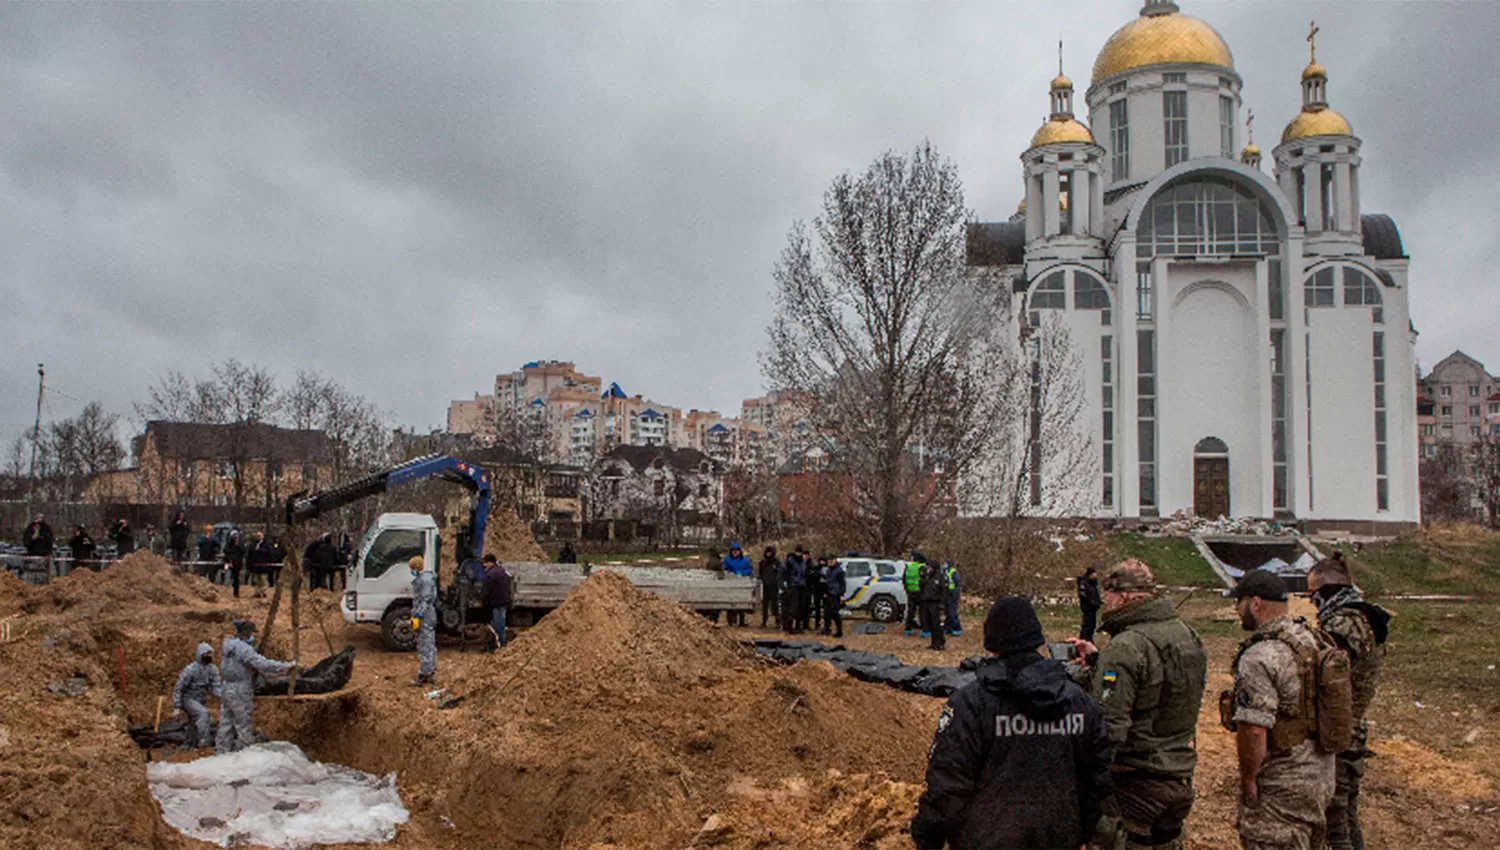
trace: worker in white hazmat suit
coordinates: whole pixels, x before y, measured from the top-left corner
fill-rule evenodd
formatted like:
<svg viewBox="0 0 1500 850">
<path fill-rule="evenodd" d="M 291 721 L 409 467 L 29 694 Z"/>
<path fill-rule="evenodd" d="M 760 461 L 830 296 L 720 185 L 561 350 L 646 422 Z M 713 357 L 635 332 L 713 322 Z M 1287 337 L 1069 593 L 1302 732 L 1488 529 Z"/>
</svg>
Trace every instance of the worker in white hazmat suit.
<svg viewBox="0 0 1500 850">
<path fill-rule="evenodd" d="M 270 660 L 259 654 L 253 647 L 256 628 L 253 622 L 242 620 L 235 622 L 236 635 L 225 639 L 221 652 L 222 693 L 221 697 L 220 722 L 215 742 L 216 752 L 220 754 L 234 752 L 253 743 L 253 672 L 257 671 L 267 676 L 280 675 L 296 671 L 295 663 Z"/>
<path fill-rule="evenodd" d="M 199 748 L 207 747 L 212 743 L 210 715 L 205 705 L 209 697 L 220 698 L 222 682 L 219 668 L 214 663 L 214 654 L 210 643 L 198 643 L 195 660 L 187 665 L 180 674 L 173 692 L 172 703 L 174 710 L 187 713 L 191 724 L 190 729 L 196 735 L 189 738 L 190 745 Z"/>
<path fill-rule="evenodd" d="M 435 574 L 430 570 L 424 570 L 424 560 L 420 555 L 409 559 L 409 566 L 412 576 L 412 627 L 416 634 L 416 646 L 419 659 L 418 677 L 410 682 L 410 686 L 422 686 L 432 684 L 436 668 L 437 591 Z"/>
</svg>

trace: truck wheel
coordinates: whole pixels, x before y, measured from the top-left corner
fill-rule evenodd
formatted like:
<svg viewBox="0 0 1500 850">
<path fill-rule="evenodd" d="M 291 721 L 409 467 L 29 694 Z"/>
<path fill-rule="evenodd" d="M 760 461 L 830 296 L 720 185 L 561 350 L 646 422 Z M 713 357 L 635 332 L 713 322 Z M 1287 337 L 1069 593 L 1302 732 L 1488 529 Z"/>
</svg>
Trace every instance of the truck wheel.
<svg viewBox="0 0 1500 850">
<path fill-rule="evenodd" d="M 901 618 L 901 607 L 892 596 L 883 594 L 872 598 L 869 608 L 872 617 L 875 621 L 885 623 L 894 622 Z"/>
<path fill-rule="evenodd" d="M 388 650 L 398 652 L 415 651 L 416 635 L 411 627 L 412 607 L 406 603 L 399 603 L 388 608 L 381 622 L 381 635 L 383 644 Z"/>
</svg>

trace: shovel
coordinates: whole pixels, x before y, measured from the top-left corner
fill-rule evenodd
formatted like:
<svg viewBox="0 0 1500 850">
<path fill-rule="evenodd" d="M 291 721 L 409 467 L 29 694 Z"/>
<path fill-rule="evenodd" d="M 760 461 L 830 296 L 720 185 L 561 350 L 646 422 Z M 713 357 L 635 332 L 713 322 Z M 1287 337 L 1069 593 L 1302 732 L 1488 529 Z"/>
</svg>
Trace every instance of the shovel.
<svg viewBox="0 0 1500 850">
<path fill-rule="evenodd" d="M 166 678 L 163 678 L 160 682 L 159 689 L 159 693 L 156 707 L 154 729 L 154 733 L 159 733 L 162 712 L 164 703 Z"/>
</svg>

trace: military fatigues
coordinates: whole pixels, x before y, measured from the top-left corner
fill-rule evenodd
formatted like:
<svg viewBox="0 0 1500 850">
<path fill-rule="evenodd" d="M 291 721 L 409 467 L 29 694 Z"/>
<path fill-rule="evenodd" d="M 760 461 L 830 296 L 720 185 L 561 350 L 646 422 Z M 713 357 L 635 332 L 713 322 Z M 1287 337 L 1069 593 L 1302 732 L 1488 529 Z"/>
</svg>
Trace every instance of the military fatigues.
<svg viewBox="0 0 1500 850">
<path fill-rule="evenodd" d="M 1134 601 L 1104 615 L 1103 628 L 1112 637 L 1090 667 L 1073 667 L 1076 679 L 1089 687 L 1102 708 L 1113 753 L 1114 784 L 1129 847 L 1182 848 L 1182 827 L 1195 799 L 1192 780 L 1196 764 L 1196 727 L 1206 681 L 1207 657 L 1198 635 L 1179 618 L 1170 600 L 1160 595 Z"/>
<path fill-rule="evenodd" d="M 196 734 L 191 745 L 197 747 L 206 747 L 212 742 L 210 714 L 204 704 L 211 697 L 221 697 L 222 682 L 218 666 L 211 662 L 206 664 L 198 660 L 214 652 L 208 643 L 199 643 L 196 658 L 182 670 L 173 692 L 172 706 L 185 712 L 191 721 L 190 731 Z"/>
<path fill-rule="evenodd" d="M 292 664 L 268 659 L 261 655 L 246 641 L 237 637 L 230 637 L 224 641 L 220 654 L 222 678 L 220 721 L 215 743 L 217 754 L 232 752 L 253 744 L 253 694 L 252 671 L 258 671 L 265 675 L 280 675 L 290 670 Z"/>
<path fill-rule="evenodd" d="M 1349 749 L 1336 755 L 1336 783 L 1334 797 L 1327 811 L 1327 834 L 1330 850 L 1363 850 L 1364 844 L 1358 811 L 1358 802 L 1367 749 L 1368 727 L 1365 714 L 1377 688 L 1385 651 L 1357 590 L 1349 589 L 1330 600 L 1319 614 L 1319 626 L 1330 635 L 1350 654 L 1354 717 L 1353 738 Z M 1377 609 L 1372 615 L 1384 618 L 1384 612 Z"/>
<path fill-rule="evenodd" d="M 430 678 L 436 671 L 436 648 L 435 637 L 437 622 L 436 598 L 437 598 L 435 574 L 431 571 L 424 571 L 413 578 L 412 585 L 413 605 L 412 616 L 421 620 L 416 639 L 416 644 L 419 660 L 419 676 Z"/>
<path fill-rule="evenodd" d="M 1334 756 L 1318 752 L 1316 739 L 1308 738 L 1290 745 L 1277 739 L 1284 723 L 1297 719 L 1303 701 L 1301 668 L 1294 652 L 1287 642 L 1318 647 L 1317 639 L 1303 623 L 1282 616 L 1259 627 L 1234 663 L 1235 674 L 1233 721 L 1267 728 L 1267 756 L 1256 778 L 1257 797 L 1252 800 L 1241 797 L 1239 809 L 1239 831 L 1242 850 L 1313 850 L 1322 845 L 1326 809 L 1334 791 Z"/>
</svg>

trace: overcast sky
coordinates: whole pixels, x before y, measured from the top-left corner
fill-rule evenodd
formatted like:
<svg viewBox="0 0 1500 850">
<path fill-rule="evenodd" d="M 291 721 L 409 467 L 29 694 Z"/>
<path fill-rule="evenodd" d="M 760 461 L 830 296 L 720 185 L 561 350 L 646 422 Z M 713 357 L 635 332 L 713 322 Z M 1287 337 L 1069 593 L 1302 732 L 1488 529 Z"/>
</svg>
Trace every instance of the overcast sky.
<svg viewBox="0 0 1500 850">
<path fill-rule="evenodd" d="M 104 4 L 6 3 L 0 7 L 0 286 L 7 315 L 0 380 L 0 437 L 9 440 L 31 424 L 38 361 L 48 364 L 47 418 L 70 416 L 92 398 L 125 415 L 165 369 L 201 373 L 228 356 L 265 365 L 288 380 L 298 368 L 318 369 L 378 403 L 399 424 L 440 427 L 449 399 L 466 398 L 528 359 L 557 358 L 667 404 L 737 412 L 740 399 L 762 391 L 756 356 L 771 312 L 770 271 L 793 219 L 813 217 L 828 181 L 891 148 L 907 150 L 926 137 L 957 163 L 978 219 L 1005 219 L 1021 197 L 1019 154 L 1045 114 L 1059 36 L 1066 40 L 1066 72 L 1083 88 L 1103 41 L 1138 12 L 1139 0 L 985 2 Z M 1500 216 L 1499 3 L 1221 3 L 1181 0 L 1183 11 L 1208 19 L 1230 43 L 1267 154 L 1298 108 L 1309 18 L 1319 20 L 1319 59 L 1330 71 L 1330 99 L 1364 140 L 1363 211 L 1393 214 L 1412 258 L 1411 297 L 1424 367 L 1459 347 L 1500 372 Z"/>
</svg>

